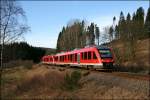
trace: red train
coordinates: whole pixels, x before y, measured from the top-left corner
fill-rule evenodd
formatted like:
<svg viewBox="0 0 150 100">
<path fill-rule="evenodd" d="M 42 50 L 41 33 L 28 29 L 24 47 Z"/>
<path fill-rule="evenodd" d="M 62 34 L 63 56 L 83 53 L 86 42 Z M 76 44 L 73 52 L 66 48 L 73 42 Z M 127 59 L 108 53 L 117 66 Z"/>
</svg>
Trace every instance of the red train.
<svg viewBox="0 0 150 100">
<path fill-rule="evenodd" d="M 58 65 L 65 65 L 76 66 L 85 67 L 89 68 L 87 67 L 96 68 L 112 68 L 114 61 L 114 55 L 111 48 L 105 47 L 98 47 L 94 46 L 92 47 L 86 47 L 81 49 L 77 49 L 72 51 L 66 52 L 62 52 L 55 55 L 48 55 L 43 57 L 42 59 L 42 63 Z"/>
</svg>

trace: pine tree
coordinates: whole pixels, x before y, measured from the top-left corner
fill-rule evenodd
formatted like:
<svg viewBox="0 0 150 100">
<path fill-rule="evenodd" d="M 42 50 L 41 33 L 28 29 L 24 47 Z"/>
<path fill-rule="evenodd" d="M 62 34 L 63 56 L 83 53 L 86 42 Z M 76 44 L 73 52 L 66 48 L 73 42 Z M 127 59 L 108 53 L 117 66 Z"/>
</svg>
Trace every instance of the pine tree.
<svg viewBox="0 0 150 100">
<path fill-rule="evenodd" d="M 120 36 L 119 35 L 119 29 L 117 24 L 115 27 L 115 39 L 117 39 L 118 40 Z"/>
<path fill-rule="evenodd" d="M 88 25 L 88 30 L 87 35 L 88 39 L 87 39 L 89 42 L 88 46 L 89 45 L 94 45 L 95 44 L 95 40 L 94 29 L 94 23 L 90 23 L 92 24 L 89 26 Z"/>
<path fill-rule="evenodd" d="M 118 33 L 119 31 L 119 39 L 120 37 L 122 41 L 123 40 L 125 39 L 125 28 L 126 24 L 125 26 L 125 20 L 123 12 L 121 10 L 120 16 L 118 28 L 119 29 Z"/>
<path fill-rule="evenodd" d="M 145 31 L 144 29 L 144 37 L 149 38 L 150 36 L 150 8 L 148 8 L 148 9 L 145 22 L 144 27 Z"/>
<path fill-rule="evenodd" d="M 144 9 L 141 7 L 139 7 L 136 12 L 135 21 L 136 28 L 137 32 L 136 30 L 137 38 L 137 39 L 141 39 L 142 35 L 143 37 L 144 31 Z"/>
<path fill-rule="evenodd" d="M 131 18 L 130 13 L 127 14 L 126 23 L 126 35 L 127 33 L 126 38 L 129 39 L 132 33 L 131 32 Z"/>
</svg>

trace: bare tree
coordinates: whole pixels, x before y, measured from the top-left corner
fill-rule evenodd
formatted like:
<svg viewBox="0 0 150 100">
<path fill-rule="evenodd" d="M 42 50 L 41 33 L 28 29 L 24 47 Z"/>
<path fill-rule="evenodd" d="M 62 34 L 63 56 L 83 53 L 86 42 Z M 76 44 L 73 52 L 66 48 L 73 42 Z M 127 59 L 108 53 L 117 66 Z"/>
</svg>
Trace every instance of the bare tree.
<svg viewBox="0 0 150 100">
<path fill-rule="evenodd" d="M 105 44 L 105 42 L 110 42 L 109 31 L 110 27 L 108 26 L 107 26 L 103 28 L 102 40 Z"/>
<path fill-rule="evenodd" d="M 1 12 L 0 21 L 0 47 L 1 47 L 0 51 L 1 57 L 0 56 L 1 63 L 0 61 L 1 65 L 1 69 L 3 65 L 3 59 L 4 45 L 10 43 L 11 43 L 19 39 L 23 34 L 29 30 L 29 27 L 27 26 L 25 22 L 26 20 L 25 13 L 21 7 L 19 6 L 18 2 L 17 2 L 14 0 L 8 1 L 10 0 L 1 0 L 0 3 L 0 14 Z"/>
</svg>

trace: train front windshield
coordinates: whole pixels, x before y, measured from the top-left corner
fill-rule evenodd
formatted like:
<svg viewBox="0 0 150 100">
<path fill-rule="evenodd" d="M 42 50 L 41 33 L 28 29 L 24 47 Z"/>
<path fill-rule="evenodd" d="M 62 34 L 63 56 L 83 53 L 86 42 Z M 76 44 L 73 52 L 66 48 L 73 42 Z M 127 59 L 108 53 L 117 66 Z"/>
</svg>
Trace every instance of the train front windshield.
<svg viewBox="0 0 150 100">
<path fill-rule="evenodd" d="M 99 49 L 99 52 L 102 59 L 105 58 L 112 58 L 112 54 L 110 50 L 111 49 Z"/>
</svg>

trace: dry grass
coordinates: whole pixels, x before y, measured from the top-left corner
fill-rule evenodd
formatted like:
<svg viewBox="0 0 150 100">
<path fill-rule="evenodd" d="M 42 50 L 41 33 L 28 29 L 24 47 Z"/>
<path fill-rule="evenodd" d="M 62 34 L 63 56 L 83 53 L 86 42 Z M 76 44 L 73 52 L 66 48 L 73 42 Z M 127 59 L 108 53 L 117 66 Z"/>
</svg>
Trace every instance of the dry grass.
<svg viewBox="0 0 150 100">
<path fill-rule="evenodd" d="M 149 81 L 135 80 L 129 79 L 125 79 L 118 77 L 113 76 L 109 76 L 104 74 L 91 73 L 91 74 L 87 76 L 82 78 L 81 83 L 82 84 L 83 84 L 82 88 L 76 92 L 78 95 L 80 99 L 113 99 L 128 99 L 132 100 L 137 99 L 143 100 L 144 99 L 149 99 Z"/>
<path fill-rule="evenodd" d="M 116 64 L 123 67 L 128 67 L 126 68 L 120 68 L 120 70 L 123 70 L 133 72 L 139 72 L 140 70 L 145 73 L 148 73 L 148 71 L 150 67 L 150 53 L 149 49 L 150 45 L 149 46 L 150 37 L 149 39 L 139 40 L 138 40 L 136 45 L 135 48 L 135 57 L 133 60 L 131 55 L 131 58 L 130 55 L 124 53 L 127 53 L 127 51 L 123 50 L 123 44 L 121 41 L 119 42 L 114 41 L 114 42 L 108 45 L 113 45 L 113 46 L 115 53 L 116 58 L 115 61 Z M 126 55 L 127 57 L 124 56 Z"/>
<path fill-rule="evenodd" d="M 89 73 L 89 71 L 83 71 L 81 72 L 82 76 L 81 81 L 80 79 L 79 83 L 81 87 L 73 91 L 68 91 L 61 88 L 65 86 L 63 86 L 65 81 L 64 82 L 64 77 L 68 72 L 70 76 L 71 74 L 74 70 L 75 69 L 65 69 L 64 71 L 60 71 L 56 66 L 53 70 L 53 66 L 48 68 L 47 67 L 42 65 L 39 66 L 35 64 L 31 70 L 26 69 L 23 67 L 17 68 L 6 70 L 6 73 L 4 73 L 3 77 L 6 81 L 4 83 L 2 90 L 2 99 L 31 99 L 75 99 L 73 100 L 80 99 L 131 99 L 148 99 L 149 91 L 149 82 L 140 80 L 124 79 L 123 79 L 119 77 L 107 75 L 99 73 Z"/>
<path fill-rule="evenodd" d="M 1 93 L 2 97 L 10 96 L 14 96 L 14 94 L 15 96 L 14 91 L 17 85 L 20 81 L 22 81 L 25 76 L 25 74 L 28 70 L 23 67 L 17 67 L 13 68 L 10 68 L 4 69 L 1 75 Z"/>
<path fill-rule="evenodd" d="M 27 93 L 27 95 L 33 97 L 39 95 L 43 95 L 45 93 L 50 93 L 47 95 L 52 95 L 53 93 L 51 92 L 59 91 L 62 86 L 62 85 L 64 82 L 64 75 L 61 74 L 57 72 L 53 71 L 46 71 L 46 70 L 44 71 L 44 69 L 40 71 L 39 72 L 39 68 L 37 68 L 35 72 L 35 73 L 29 75 L 29 71 L 28 74 L 25 80 L 20 83 L 17 87 L 16 91 L 18 92 L 16 93 L 20 93 L 17 95 L 22 95 Z M 46 72 L 42 74 L 39 73 L 44 72 Z M 32 91 L 37 91 L 35 92 Z M 40 69 L 42 69 L 41 67 Z"/>
</svg>

